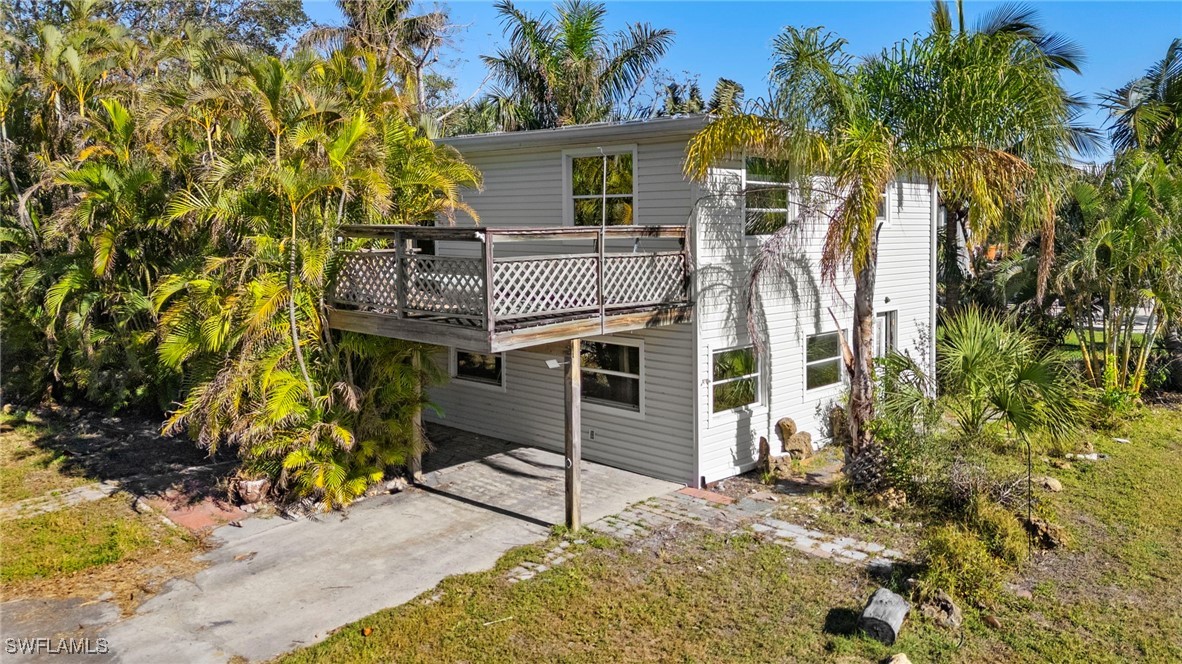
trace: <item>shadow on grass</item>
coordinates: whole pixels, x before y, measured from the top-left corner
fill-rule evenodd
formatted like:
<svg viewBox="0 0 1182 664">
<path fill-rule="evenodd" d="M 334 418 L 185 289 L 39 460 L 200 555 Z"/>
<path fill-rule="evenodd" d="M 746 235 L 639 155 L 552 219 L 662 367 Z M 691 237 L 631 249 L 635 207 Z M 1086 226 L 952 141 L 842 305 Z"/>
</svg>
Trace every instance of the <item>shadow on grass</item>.
<svg viewBox="0 0 1182 664">
<path fill-rule="evenodd" d="M 857 625 L 860 615 L 860 611 L 848 608 L 834 608 L 829 610 L 826 616 L 823 631 L 828 634 L 835 636 L 854 636 L 857 632 Z"/>
</svg>

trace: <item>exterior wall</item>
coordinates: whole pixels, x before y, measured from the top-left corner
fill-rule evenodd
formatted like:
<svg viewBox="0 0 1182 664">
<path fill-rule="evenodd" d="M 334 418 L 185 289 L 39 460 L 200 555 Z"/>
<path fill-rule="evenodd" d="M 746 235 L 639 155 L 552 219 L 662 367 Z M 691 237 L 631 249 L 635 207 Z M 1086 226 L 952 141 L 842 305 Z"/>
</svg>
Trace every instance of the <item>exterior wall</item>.
<svg viewBox="0 0 1182 664">
<path fill-rule="evenodd" d="M 753 468 L 761 435 L 779 449 L 773 426 L 780 417 L 791 417 L 820 444 L 824 441 L 823 412 L 844 395 L 845 384 L 806 391 L 804 353 L 806 336 L 851 326 L 851 285 L 846 281 L 834 289 L 820 285 L 817 268 L 826 223 L 817 220 L 803 225 L 794 239 L 796 268 L 761 281 L 756 321 L 767 344 L 761 351 L 760 402 L 749 407 L 723 413 L 712 413 L 712 352 L 753 343 L 747 330 L 746 285 L 752 261 L 762 240 L 743 236 L 743 164 L 722 164 L 700 185 L 686 181 L 681 173 L 686 137 L 665 137 L 593 144 L 573 140 L 565 144 L 465 154 L 485 175 L 484 191 L 464 194 L 485 227 L 533 227 L 567 225 L 564 150 L 635 146 L 635 219 L 638 224 L 691 224 L 696 306 L 692 324 L 655 328 L 622 336 L 643 341 L 644 414 L 586 406 L 583 412 L 583 449 L 587 459 L 677 482 L 712 482 Z M 505 354 L 505 389 L 456 380 L 430 392 L 443 414 L 427 418 L 455 427 L 557 451 L 563 447 L 563 371 L 545 367 L 554 350 L 541 348 Z M 897 310 L 897 349 L 931 361 L 933 192 L 925 182 L 903 182 L 892 185 L 888 225 L 881 232 L 875 311 Z M 570 250 L 560 243 L 497 246 L 498 255 Z M 477 243 L 440 243 L 439 254 L 475 252 Z"/>
<path fill-rule="evenodd" d="M 680 483 L 694 483 L 693 387 L 688 378 L 692 372 L 692 324 L 682 324 L 611 336 L 642 341 L 643 413 L 584 403 L 582 414 L 582 455 L 589 460 Z M 546 350 L 506 352 L 503 362 L 504 388 L 456 379 L 429 392 L 431 399 L 443 413 L 424 412 L 426 420 L 562 453 L 564 445 L 564 403 L 563 370 L 547 368 L 545 361 L 557 357 Z M 447 369 L 448 353 L 440 353 L 439 362 Z"/>
<path fill-rule="evenodd" d="M 755 323 L 765 344 L 761 354 L 761 401 L 747 408 L 712 414 L 711 357 L 714 351 L 753 344 L 747 325 L 746 285 L 752 262 L 763 239 L 743 235 L 743 168 L 737 161 L 714 169 L 700 199 L 694 227 L 697 301 L 695 320 L 699 337 L 699 352 L 696 364 L 698 392 L 700 475 L 707 483 L 752 469 L 756 462 L 759 437 L 766 437 L 776 452 L 780 443 L 773 426 L 781 417 L 793 417 L 800 430 L 812 433 L 815 446 L 827 438 L 824 413 L 847 391 L 844 383 L 812 390 L 805 390 L 805 337 L 842 328 L 848 332 L 852 325 L 852 282 L 846 278 L 835 288 L 821 285 L 818 267 L 826 224 L 822 219 L 804 223 L 791 244 L 799 248 L 786 272 L 766 275 L 759 284 Z M 930 362 L 932 242 L 931 189 L 923 182 L 893 183 L 887 221 L 880 234 L 879 266 L 875 305 L 876 313 L 897 310 L 897 350 Z"/>
<path fill-rule="evenodd" d="M 464 200 L 478 212 L 481 226 L 526 228 L 570 224 L 565 218 L 565 150 L 597 147 L 636 146 L 634 219 L 639 224 L 686 225 L 691 210 L 693 186 L 681 176 L 685 139 L 659 139 L 624 142 L 578 143 L 505 152 L 476 152 L 464 156 L 484 174 L 484 190 L 464 192 Z M 687 324 L 655 328 L 619 336 L 643 341 L 644 414 L 584 403 L 582 437 L 583 455 L 590 460 L 676 482 L 696 484 L 693 397 L 694 326 Z M 427 419 L 454 427 L 561 452 L 564 444 L 564 395 L 561 370 L 547 368 L 544 361 L 556 357 L 551 349 L 539 349 L 508 352 L 504 360 L 505 389 L 455 379 L 429 392 L 431 398 L 442 410 L 441 416 L 426 412 Z M 497 245 L 497 257 L 571 250 L 572 243 L 530 243 Z M 440 243 L 436 253 L 470 255 L 479 250 L 479 243 Z M 653 248 L 672 248 L 668 240 L 644 240 Z M 471 225 L 471 219 L 457 218 L 456 225 Z M 441 353 L 439 360 L 447 369 L 448 353 Z"/>
</svg>

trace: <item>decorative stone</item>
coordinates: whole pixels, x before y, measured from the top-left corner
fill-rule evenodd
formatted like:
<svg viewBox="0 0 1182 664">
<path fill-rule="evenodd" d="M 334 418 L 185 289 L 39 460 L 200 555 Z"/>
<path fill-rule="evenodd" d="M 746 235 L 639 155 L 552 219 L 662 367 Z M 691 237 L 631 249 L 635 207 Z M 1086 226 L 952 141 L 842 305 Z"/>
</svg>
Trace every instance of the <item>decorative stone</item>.
<svg viewBox="0 0 1182 664">
<path fill-rule="evenodd" d="M 396 493 L 404 491 L 409 487 L 408 483 L 403 477 L 395 477 L 385 482 L 384 486 L 387 492 L 392 493 Z"/>
<path fill-rule="evenodd" d="M 1036 517 L 1031 521 L 1026 522 L 1027 529 L 1034 538 L 1036 545 L 1044 549 L 1053 549 L 1061 547 L 1067 542 L 1067 534 L 1065 529 L 1060 526 L 1051 523 L 1039 517 Z"/>
<path fill-rule="evenodd" d="M 797 425 L 792 418 L 785 417 L 780 419 L 776 425 L 777 432 L 781 440 L 782 444 L 786 445 L 788 439 L 798 431 Z M 786 452 L 789 450 L 785 447 L 782 451 Z"/>
<path fill-rule="evenodd" d="M 236 483 L 236 492 L 239 498 L 242 503 L 251 505 L 259 503 L 265 499 L 271 487 L 271 481 L 266 478 L 251 480 L 238 480 Z"/>
<path fill-rule="evenodd" d="M 1001 629 L 1002 625 L 1000 620 L 994 615 L 990 614 L 983 619 L 986 625 L 995 630 Z"/>
<path fill-rule="evenodd" d="M 897 653 L 887 660 L 887 664 L 911 664 L 911 661 L 906 654 L 902 653 Z"/>
<path fill-rule="evenodd" d="M 942 627 L 953 629 L 959 628 L 963 621 L 963 613 L 944 590 L 939 590 L 932 599 L 925 603 L 921 608 L 923 615 Z"/>
<path fill-rule="evenodd" d="M 1044 476 L 1043 477 L 1035 478 L 1033 483 L 1051 492 L 1057 493 L 1062 491 L 1063 487 L 1060 481 L 1052 477 Z"/>
<path fill-rule="evenodd" d="M 811 434 L 807 432 L 797 432 L 790 436 L 784 443 L 784 451 L 795 458 L 802 459 L 810 457 L 813 453 L 812 440 Z"/>
</svg>

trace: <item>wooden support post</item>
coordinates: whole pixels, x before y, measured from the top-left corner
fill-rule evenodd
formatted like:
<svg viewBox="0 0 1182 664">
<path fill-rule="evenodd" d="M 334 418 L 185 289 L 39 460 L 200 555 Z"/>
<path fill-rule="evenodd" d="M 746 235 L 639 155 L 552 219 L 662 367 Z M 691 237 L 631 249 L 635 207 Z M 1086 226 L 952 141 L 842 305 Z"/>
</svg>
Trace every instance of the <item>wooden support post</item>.
<svg viewBox="0 0 1182 664">
<path fill-rule="evenodd" d="M 579 338 L 568 342 L 565 352 L 565 455 L 566 470 L 565 475 L 565 505 L 566 525 L 572 533 L 581 529 L 581 492 L 580 475 L 581 453 L 581 344 Z"/>
<path fill-rule="evenodd" d="M 422 425 L 422 407 L 417 403 L 412 416 L 412 455 L 408 465 L 411 477 L 411 481 L 417 484 L 421 483 L 423 479 L 422 466 L 422 454 L 425 446 Z M 412 367 L 416 376 L 414 390 L 414 398 L 421 402 L 422 388 L 422 383 L 419 377 L 421 373 L 421 361 L 419 352 L 414 352 L 411 357 Z"/>
</svg>

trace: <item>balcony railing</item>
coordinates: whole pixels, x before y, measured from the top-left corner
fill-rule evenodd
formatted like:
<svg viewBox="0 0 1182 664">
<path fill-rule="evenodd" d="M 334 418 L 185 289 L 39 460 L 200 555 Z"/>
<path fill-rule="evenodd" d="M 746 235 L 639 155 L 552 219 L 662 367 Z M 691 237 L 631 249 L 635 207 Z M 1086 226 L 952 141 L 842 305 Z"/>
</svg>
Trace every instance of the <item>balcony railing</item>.
<svg viewBox="0 0 1182 664">
<path fill-rule="evenodd" d="M 603 332 L 608 331 L 607 320 L 619 315 L 689 307 L 689 264 L 683 226 L 642 226 L 591 228 L 444 228 L 409 226 L 345 226 L 343 233 L 349 236 L 386 240 L 392 248 L 346 252 L 333 292 L 334 308 L 355 314 L 335 316 L 338 322 L 366 313 L 402 322 L 391 327 L 389 337 L 417 321 L 477 332 L 494 348 L 499 333 L 508 333 L 526 328 L 582 321 L 576 328 L 585 331 L 589 320 L 599 320 Z M 436 256 L 412 252 L 412 240 L 433 242 L 441 249 Z M 529 243 L 548 242 L 551 253 L 535 254 Z M 590 248 L 581 252 L 570 248 L 578 241 Z M 510 249 L 512 256 L 498 256 L 498 248 Z M 642 250 L 639 245 L 668 245 Z M 346 324 L 338 326 L 353 330 L 359 326 Z"/>
</svg>

